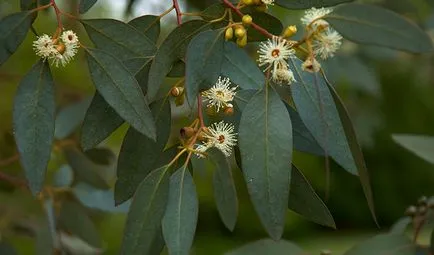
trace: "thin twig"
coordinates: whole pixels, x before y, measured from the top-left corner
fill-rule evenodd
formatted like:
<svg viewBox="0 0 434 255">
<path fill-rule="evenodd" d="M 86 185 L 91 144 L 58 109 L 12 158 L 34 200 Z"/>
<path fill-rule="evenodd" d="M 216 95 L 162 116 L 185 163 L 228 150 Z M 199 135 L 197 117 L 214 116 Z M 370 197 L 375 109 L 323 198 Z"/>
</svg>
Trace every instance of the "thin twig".
<svg viewBox="0 0 434 255">
<path fill-rule="evenodd" d="M 177 22 L 178 26 L 181 25 L 182 21 L 182 13 L 179 6 L 178 0 L 173 0 L 173 6 L 175 9 L 177 18 Z"/>
</svg>

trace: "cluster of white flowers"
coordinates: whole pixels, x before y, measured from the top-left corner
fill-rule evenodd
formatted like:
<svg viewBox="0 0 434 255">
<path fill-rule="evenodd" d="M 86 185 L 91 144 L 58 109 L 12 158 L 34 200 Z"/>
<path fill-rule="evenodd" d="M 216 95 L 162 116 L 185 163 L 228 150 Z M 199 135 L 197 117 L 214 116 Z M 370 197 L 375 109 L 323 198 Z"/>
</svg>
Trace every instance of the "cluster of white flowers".
<svg viewBox="0 0 434 255">
<path fill-rule="evenodd" d="M 274 5 L 274 0 L 262 0 L 262 4 L 263 3 L 267 5 Z"/>
<path fill-rule="evenodd" d="M 70 62 L 74 57 L 77 53 L 80 46 L 78 38 L 76 34 L 73 31 L 69 30 L 63 32 L 60 37 L 54 39 L 50 36 L 45 34 L 38 37 L 33 43 L 33 47 L 36 55 L 46 60 L 48 59 L 52 61 L 52 64 L 58 67 L 59 65 L 64 66 Z"/>
<path fill-rule="evenodd" d="M 237 135 L 234 131 L 234 127 L 233 124 L 227 123 L 220 121 L 219 123 L 215 123 L 210 126 L 204 136 L 204 140 L 201 144 L 197 145 L 195 149 L 197 153 L 195 154 L 199 157 L 203 157 L 203 153 L 205 153 L 209 148 L 214 147 L 220 150 L 228 157 L 232 154 L 232 147 L 236 145 L 237 139 Z"/>
<path fill-rule="evenodd" d="M 207 102 L 208 102 L 207 107 L 215 107 L 218 113 L 221 108 L 223 109 L 229 107 L 233 107 L 232 102 L 236 94 L 236 90 L 238 86 L 231 87 L 231 83 L 229 78 L 225 78 L 219 77 L 215 85 L 206 91 L 202 92 L 202 95 Z"/>
<path fill-rule="evenodd" d="M 285 83 L 290 84 L 295 81 L 294 74 L 289 68 L 288 59 L 294 57 L 295 51 L 291 46 L 286 40 L 279 37 L 273 37 L 273 38 L 261 43 L 258 51 L 259 57 L 258 61 L 260 66 L 268 65 L 263 72 L 271 70 L 272 80 L 279 84 Z"/>
</svg>

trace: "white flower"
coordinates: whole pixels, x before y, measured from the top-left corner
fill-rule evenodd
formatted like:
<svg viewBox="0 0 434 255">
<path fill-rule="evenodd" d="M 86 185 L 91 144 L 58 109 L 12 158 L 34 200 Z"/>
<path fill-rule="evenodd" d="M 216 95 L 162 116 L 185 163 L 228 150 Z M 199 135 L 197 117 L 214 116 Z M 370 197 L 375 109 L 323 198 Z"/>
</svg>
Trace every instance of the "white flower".
<svg viewBox="0 0 434 255">
<path fill-rule="evenodd" d="M 309 26 L 310 25 L 314 27 L 312 28 L 315 28 L 322 25 L 327 26 L 328 26 L 328 22 L 320 18 L 332 12 L 332 8 L 320 8 L 318 9 L 313 7 L 312 9 L 306 10 L 304 15 L 301 19 L 301 21 L 305 26 Z"/>
<path fill-rule="evenodd" d="M 302 64 L 302 68 L 304 71 L 313 72 L 311 73 L 319 72 L 321 69 L 321 64 L 314 58 L 310 58 L 310 57 L 305 60 L 306 61 Z"/>
<path fill-rule="evenodd" d="M 213 144 L 209 143 L 206 143 L 202 144 L 196 145 L 196 148 L 194 150 L 196 151 L 195 155 L 199 158 L 203 158 L 205 157 L 204 154 L 207 150 L 213 146 Z"/>
<path fill-rule="evenodd" d="M 212 124 L 209 128 L 208 126 L 209 134 L 205 134 L 205 138 L 209 140 L 203 144 L 206 146 L 213 146 L 222 151 L 227 157 L 231 155 L 232 151 L 232 147 L 236 145 L 237 140 L 236 135 L 237 135 L 234 131 L 234 127 L 232 124 L 221 121 L 222 122 Z"/>
<path fill-rule="evenodd" d="M 293 72 L 288 68 L 280 68 L 275 71 L 273 71 L 272 76 L 272 80 L 276 83 L 280 84 L 285 83 L 289 85 L 296 81 Z"/>
<path fill-rule="evenodd" d="M 336 31 L 330 28 L 329 28 L 325 30 L 325 31 L 318 34 L 313 42 L 314 54 L 321 57 L 324 60 L 330 57 L 333 57 L 335 53 L 340 47 L 342 43 L 342 36 Z"/>
<path fill-rule="evenodd" d="M 77 35 L 71 30 L 67 30 L 69 31 L 64 31 L 61 36 L 62 41 L 66 44 L 74 44 L 78 48 L 79 41 Z"/>
<path fill-rule="evenodd" d="M 231 83 L 229 79 L 230 78 L 225 78 L 219 77 L 218 80 L 214 86 L 207 90 L 203 92 L 202 93 L 202 94 L 208 102 L 208 107 L 215 106 L 217 112 L 222 108 L 228 107 L 230 102 L 233 101 L 234 97 L 236 94 L 235 90 L 239 87 L 237 86 L 231 87 Z"/>
<path fill-rule="evenodd" d="M 58 50 L 56 54 L 49 59 L 51 59 L 53 64 L 58 68 L 60 64 L 63 67 L 67 65 L 74 57 L 78 51 L 78 44 L 63 44 L 65 45 L 61 45 L 57 46 L 62 50 Z"/>
<path fill-rule="evenodd" d="M 263 3 L 267 5 L 274 5 L 274 0 L 262 0 Z"/>
<path fill-rule="evenodd" d="M 44 60 L 57 53 L 57 51 L 52 39 L 51 36 L 45 34 L 40 36 L 33 43 L 33 47 L 36 54 L 38 56 L 44 59 Z"/>
<path fill-rule="evenodd" d="M 290 48 L 290 46 L 287 41 L 281 38 L 277 37 L 273 37 L 271 41 L 269 38 L 266 42 L 261 42 L 258 52 L 259 54 L 259 66 L 269 65 L 265 70 L 272 68 L 274 73 L 280 68 L 287 68 L 288 65 L 287 62 L 288 59 L 295 56 L 295 50 Z"/>
</svg>

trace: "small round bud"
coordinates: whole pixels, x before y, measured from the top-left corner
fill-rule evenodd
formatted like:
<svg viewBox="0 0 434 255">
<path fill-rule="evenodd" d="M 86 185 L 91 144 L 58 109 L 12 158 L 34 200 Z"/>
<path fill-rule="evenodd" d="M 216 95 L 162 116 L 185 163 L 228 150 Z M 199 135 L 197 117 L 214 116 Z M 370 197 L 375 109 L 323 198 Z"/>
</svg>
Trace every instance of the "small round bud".
<svg viewBox="0 0 434 255">
<path fill-rule="evenodd" d="M 286 29 L 284 31 L 282 35 L 282 37 L 287 38 L 291 37 L 297 33 L 297 27 L 294 25 L 293 25 L 286 27 Z"/>
<path fill-rule="evenodd" d="M 417 203 L 419 204 L 417 205 L 427 205 L 427 200 L 428 200 L 426 196 L 423 196 L 419 198 Z"/>
<path fill-rule="evenodd" d="M 242 18 L 242 21 L 243 25 L 248 26 L 250 26 L 252 24 L 252 20 L 253 21 L 251 16 L 247 14 L 248 15 L 244 15 Z"/>
<path fill-rule="evenodd" d="M 238 26 L 235 30 L 235 35 L 237 38 L 241 38 L 245 36 L 246 35 L 246 31 L 244 27 L 240 26 Z"/>
<path fill-rule="evenodd" d="M 252 5 L 253 4 L 253 0 L 242 0 L 242 3 L 245 5 Z"/>
<path fill-rule="evenodd" d="M 416 207 L 412 205 L 413 206 L 410 206 L 406 209 L 405 214 L 406 216 L 410 216 L 412 217 L 417 213 L 417 209 Z"/>
<path fill-rule="evenodd" d="M 184 88 L 182 87 L 174 87 L 170 90 L 172 91 L 170 92 L 173 97 L 177 97 L 183 94 Z"/>
<path fill-rule="evenodd" d="M 238 46 L 242 48 L 246 46 L 247 44 L 247 35 L 244 35 L 244 37 L 236 39 L 238 40 L 236 41 Z"/>
<path fill-rule="evenodd" d="M 61 54 L 63 54 L 65 52 L 66 48 L 64 44 L 61 43 L 56 46 L 56 50 Z"/>
<path fill-rule="evenodd" d="M 234 113 L 234 109 L 232 104 L 228 104 L 226 108 L 224 110 L 224 114 L 228 116 L 232 116 Z"/>
<path fill-rule="evenodd" d="M 227 41 L 232 39 L 233 37 L 234 32 L 232 27 L 228 27 L 225 32 L 225 40 Z"/>
<path fill-rule="evenodd" d="M 182 138 L 188 138 L 192 137 L 195 133 L 195 130 L 193 128 L 189 127 L 184 127 L 180 129 L 180 134 Z"/>
<path fill-rule="evenodd" d="M 322 250 L 320 254 L 321 255 L 332 255 L 332 252 L 329 250 Z"/>
</svg>

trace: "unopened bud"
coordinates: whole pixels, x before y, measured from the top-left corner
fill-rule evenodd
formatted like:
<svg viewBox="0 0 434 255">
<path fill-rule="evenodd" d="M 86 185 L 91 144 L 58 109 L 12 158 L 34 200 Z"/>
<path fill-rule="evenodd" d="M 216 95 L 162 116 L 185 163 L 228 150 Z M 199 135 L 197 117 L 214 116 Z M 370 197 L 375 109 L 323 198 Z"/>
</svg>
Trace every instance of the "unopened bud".
<svg viewBox="0 0 434 255">
<path fill-rule="evenodd" d="M 183 94 L 184 90 L 184 88 L 182 87 L 173 87 L 171 90 L 171 94 L 173 97 L 177 97 Z"/>
<path fill-rule="evenodd" d="M 234 113 L 234 109 L 232 104 L 228 104 L 226 108 L 224 110 L 224 114 L 228 116 L 232 116 Z"/>
<path fill-rule="evenodd" d="M 232 39 L 233 37 L 234 32 L 232 27 L 228 27 L 225 32 L 225 40 L 227 41 Z"/>
<path fill-rule="evenodd" d="M 250 26 L 252 24 L 252 20 L 253 21 L 251 16 L 247 14 L 248 15 L 244 15 L 242 18 L 242 23 L 246 26 Z"/>
<path fill-rule="evenodd" d="M 297 27 L 294 25 L 293 25 L 286 27 L 286 29 L 284 31 L 282 35 L 282 37 L 287 38 L 291 37 L 297 33 Z"/>
<path fill-rule="evenodd" d="M 183 127 L 182 129 L 181 127 L 180 134 L 182 138 L 188 138 L 192 137 L 195 133 L 195 130 L 193 128 L 189 127 Z"/>
<path fill-rule="evenodd" d="M 235 35 L 237 38 L 241 38 L 245 36 L 246 35 L 246 31 L 244 27 L 242 26 L 238 26 L 235 30 Z"/>
<path fill-rule="evenodd" d="M 242 48 L 246 46 L 247 44 L 247 35 L 244 35 L 244 37 L 236 39 L 238 40 L 236 41 L 238 46 Z"/>
<path fill-rule="evenodd" d="M 410 206 L 406 209 L 405 214 L 407 216 L 411 216 L 411 217 L 415 216 L 416 212 L 417 214 L 417 209 L 416 207 L 412 205 L 413 206 Z"/>
<path fill-rule="evenodd" d="M 61 43 L 57 45 L 56 47 L 57 53 L 58 51 L 61 55 L 62 54 L 64 53 L 66 48 L 64 44 Z"/>
<path fill-rule="evenodd" d="M 242 3 L 245 5 L 252 5 L 253 4 L 253 0 L 242 0 Z"/>
</svg>

